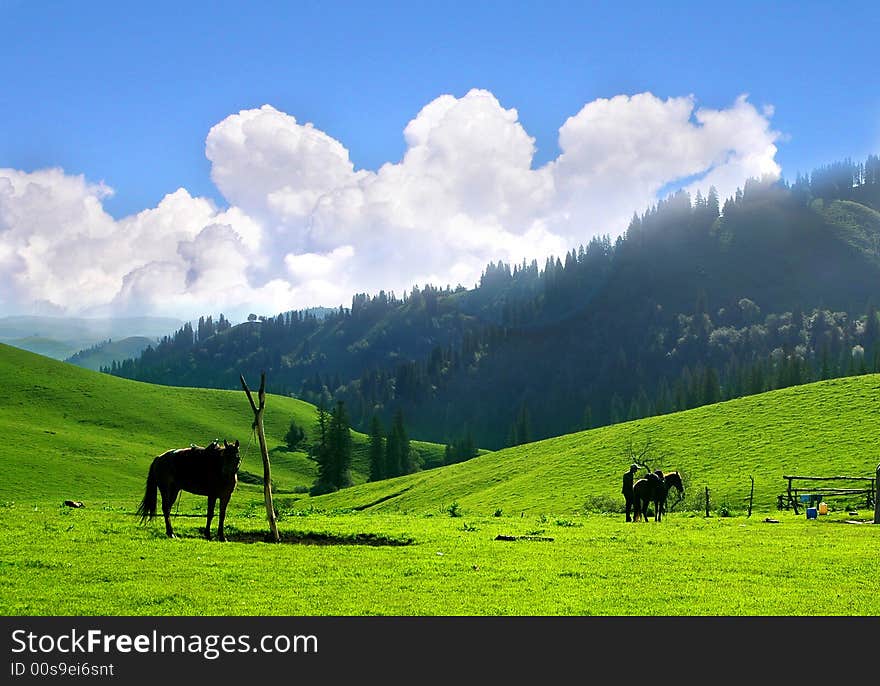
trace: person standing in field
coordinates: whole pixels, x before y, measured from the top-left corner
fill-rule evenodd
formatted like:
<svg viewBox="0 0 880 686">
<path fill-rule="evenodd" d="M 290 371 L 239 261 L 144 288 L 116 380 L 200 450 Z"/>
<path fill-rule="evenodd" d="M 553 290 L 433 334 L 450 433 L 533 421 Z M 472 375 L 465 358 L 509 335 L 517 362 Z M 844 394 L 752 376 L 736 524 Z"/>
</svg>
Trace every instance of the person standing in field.
<svg viewBox="0 0 880 686">
<path fill-rule="evenodd" d="M 635 475 L 639 468 L 638 464 L 633 463 L 627 472 L 623 476 L 623 485 L 622 492 L 624 496 L 626 504 L 625 517 L 625 522 L 631 522 L 634 503 L 633 484 Z"/>
</svg>

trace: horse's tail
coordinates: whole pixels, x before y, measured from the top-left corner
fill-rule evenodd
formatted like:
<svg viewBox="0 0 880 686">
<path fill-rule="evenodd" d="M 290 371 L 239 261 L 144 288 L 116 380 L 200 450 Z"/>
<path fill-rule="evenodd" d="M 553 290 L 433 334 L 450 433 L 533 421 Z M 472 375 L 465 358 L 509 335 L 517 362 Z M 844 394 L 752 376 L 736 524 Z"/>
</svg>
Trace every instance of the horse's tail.
<svg viewBox="0 0 880 686">
<path fill-rule="evenodd" d="M 157 503 L 158 480 L 155 473 L 155 468 L 156 462 L 154 460 L 149 469 L 144 496 L 137 510 L 137 514 L 141 519 L 141 523 L 145 523 L 148 519 L 152 519 L 156 515 Z"/>
</svg>

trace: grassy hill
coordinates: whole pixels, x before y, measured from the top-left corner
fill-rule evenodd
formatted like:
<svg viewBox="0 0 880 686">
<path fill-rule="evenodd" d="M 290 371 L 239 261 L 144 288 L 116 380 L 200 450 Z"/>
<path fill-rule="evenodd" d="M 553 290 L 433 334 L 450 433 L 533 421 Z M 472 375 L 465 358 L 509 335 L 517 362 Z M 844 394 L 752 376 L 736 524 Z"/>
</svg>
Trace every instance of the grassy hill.
<svg viewBox="0 0 880 686">
<path fill-rule="evenodd" d="M 119 362 L 138 355 L 150 345 L 154 345 L 157 340 L 144 336 L 133 336 L 118 340 L 108 340 L 85 349 L 81 349 L 74 354 L 66 357 L 65 361 L 85 368 L 97 371 L 104 367 L 109 368 L 114 361 Z"/>
<path fill-rule="evenodd" d="M 750 475 L 755 478 L 755 509 L 772 510 L 786 483 L 782 475 L 873 475 L 880 458 L 880 374 L 830 380 L 756 395 L 678 413 L 614 425 L 506 449 L 434 471 L 359 486 L 308 501 L 310 505 L 325 508 L 364 508 L 370 511 L 437 512 L 457 503 L 462 513 L 492 514 L 499 509 L 506 515 L 580 512 L 588 502 L 595 509 L 622 504 L 621 477 L 631 462 L 627 452 L 631 442 L 637 450 L 650 440 L 651 467 L 682 471 L 688 492 L 684 505 L 699 509 L 708 485 L 712 510 L 725 505 L 732 511 L 743 511 L 750 487 Z"/>
<path fill-rule="evenodd" d="M 266 531 L 260 484 L 243 482 L 234 496 L 225 545 L 203 539 L 205 497 L 185 496 L 175 515 L 176 540 L 167 539 L 160 521 L 141 527 L 134 514 L 150 459 L 164 449 L 219 437 L 247 439 L 251 413 L 242 392 L 152 386 L 100 374 L 0 345 L 0 474 L 0 606 L 6 615 L 175 615 L 628 615 L 878 615 L 878 597 L 874 567 L 878 527 L 844 525 L 846 509 L 812 520 L 783 511 L 771 527 L 762 517 L 718 517 L 719 502 L 741 503 L 753 474 L 759 510 L 771 510 L 788 471 L 810 474 L 872 473 L 880 454 L 880 375 L 833 380 L 519 446 L 462 463 L 311 499 L 286 489 L 311 483 L 314 465 L 303 456 L 278 449 L 291 415 L 304 423 L 314 418 L 314 407 L 290 398 L 269 396 L 265 421 L 276 483 L 283 545 L 260 543 Z M 639 447 L 651 439 L 652 465 L 683 470 L 698 500 L 705 484 L 712 489 L 713 517 L 672 515 L 659 524 L 625 524 L 623 516 L 582 512 L 587 499 L 598 509 L 620 505 L 619 478 L 629 462 L 629 442 Z M 253 476 L 262 473 L 258 450 L 245 450 L 244 470 Z M 88 506 L 77 510 L 60 505 L 63 498 L 82 499 Z M 354 435 L 362 466 L 364 436 Z M 232 579 L 236 593 L 216 593 Z M 448 517 L 452 504 L 463 517 Z"/>
<path fill-rule="evenodd" d="M 831 475 L 870 475 L 880 459 L 880 374 L 832 380 L 770 392 L 682 412 L 580 432 L 483 455 L 463 463 L 376 483 L 366 483 L 366 436 L 355 432 L 355 487 L 315 499 L 294 491 L 313 483 L 316 465 L 302 453 L 287 452 L 282 440 L 291 420 L 313 431 L 316 408 L 293 398 L 269 395 L 265 423 L 279 503 L 288 510 L 355 508 L 373 512 L 439 512 L 456 503 L 465 514 L 576 513 L 587 509 L 613 509 L 621 504 L 620 477 L 629 464 L 628 447 L 641 448 L 649 439 L 651 467 L 682 470 L 689 490 L 686 504 L 697 509 L 708 485 L 713 509 L 723 504 L 741 512 L 754 475 L 756 508 L 772 509 L 785 484 L 782 474 Z M 140 496 L 149 460 L 165 450 L 218 438 L 239 439 L 243 445 L 242 490 L 259 494 L 262 465 L 256 443 L 251 441 L 251 414 L 243 392 L 158 386 L 107 376 L 0 344 L 0 430 L 5 438 L 0 447 L 4 478 L 0 485 L 0 499 L 21 501 L 65 498 L 131 502 Z M 443 447 L 414 441 L 414 447 L 423 457 L 437 459 Z"/>
<path fill-rule="evenodd" d="M 0 485 L 0 500 L 73 499 L 129 502 L 140 497 L 148 466 L 153 457 L 168 449 L 186 446 L 193 442 L 204 446 L 214 438 L 240 440 L 243 449 L 242 488 L 261 491 L 262 460 L 251 430 L 252 414 L 243 392 L 164 387 L 112 377 L 0 344 L 0 435 L 0 461 L 4 475 Z M 292 398 L 268 395 L 264 423 L 271 458 L 275 490 L 282 493 L 313 484 L 317 466 L 301 452 L 288 452 L 282 441 L 292 419 L 311 432 L 316 420 L 315 406 Z M 353 478 L 358 482 L 366 480 L 366 436 L 354 432 Z M 436 459 L 443 454 L 443 446 L 414 441 L 413 447 L 422 457 Z M 251 386 L 259 379 L 249 379 Z"/>
</svg>

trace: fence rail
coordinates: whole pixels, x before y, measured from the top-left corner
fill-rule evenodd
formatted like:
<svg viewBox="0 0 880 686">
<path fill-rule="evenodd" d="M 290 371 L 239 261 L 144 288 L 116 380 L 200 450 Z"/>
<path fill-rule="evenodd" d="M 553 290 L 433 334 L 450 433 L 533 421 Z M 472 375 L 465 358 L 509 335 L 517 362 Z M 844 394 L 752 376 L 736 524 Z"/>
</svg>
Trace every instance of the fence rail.
<svg viewBox="0 0 880 686">
<path fill-rule="evenodd" d="M 802 496 L 810 496 L 811 501 L 823 497 L 864 495 L 866 507 L 874 507 L 877 477 L 849 476 L 814 476 L 782 475 L 788 481 L 786 492 L 778 496 L 777 505 L 780 509 L 794 508 L 795 514 L 799 514 L 798 505 Z M 825 483 L 835 481 L 865 483 L 865 486 L 856 488 L 843 486 L 837 487 L 824 485 Z M 810 487 L 810 482 L 817 482 L 823 484 L 814 488 Z M 807 483 L 794 485 L 795 481 Z"/>
</svg>

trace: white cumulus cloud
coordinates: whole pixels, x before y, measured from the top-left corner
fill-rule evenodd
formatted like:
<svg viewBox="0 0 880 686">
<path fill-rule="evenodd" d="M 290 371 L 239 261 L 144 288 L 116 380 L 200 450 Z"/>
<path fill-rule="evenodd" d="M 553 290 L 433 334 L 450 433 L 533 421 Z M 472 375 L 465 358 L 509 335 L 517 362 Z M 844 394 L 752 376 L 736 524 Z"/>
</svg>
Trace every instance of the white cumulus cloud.
<svg viewBox="0 0 880 686">
<path fill-rule="evenodd" d="M 154 207 L 116 221 L 102 207 L 112 190 L 55 168 L 30 173 L 0 168 L 0 314 L 46 311 L 74 314 L 151 313 L 190 317 L 222 311 L 232 318 L 310 306 L 345 304 L 354 292 L 405 291 L 416 284 L 473 285 L 488 261 L 518 262 L 561 254 L 598 234 L 622 232 L 633 213 L 645 210 L 671 182 L 685 182 L 691 191 L 715 185 L 723 199 L 750 177 L 779 174 L 771 108 L 759 110 L 742 95 L 725 109 L 698 108 L 693 96 L 663 99 L 647 93 L 591 101 L 559 127 L 559 156 L 539 167 L 534 167 L 535 141 L 525 130 L 515 108 L 505 108 L 490 91 L 475 89 L 462 96 L 442 95 L 424 106 L 402 131 L 407 147 L 401 159 L 374 170 L 356 170 L 344 145 L 313 125 L 267 105 L 228 116 L 210 130 L 205 144 L 212 179 L 228 204 L 221 208 L 180 188 Z"/>
</svg>

